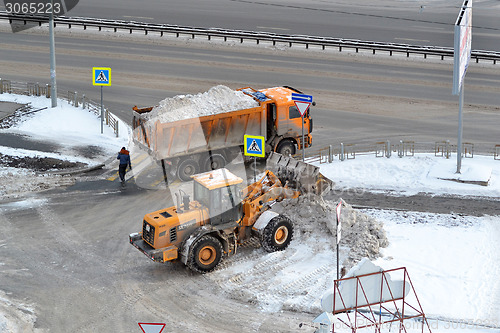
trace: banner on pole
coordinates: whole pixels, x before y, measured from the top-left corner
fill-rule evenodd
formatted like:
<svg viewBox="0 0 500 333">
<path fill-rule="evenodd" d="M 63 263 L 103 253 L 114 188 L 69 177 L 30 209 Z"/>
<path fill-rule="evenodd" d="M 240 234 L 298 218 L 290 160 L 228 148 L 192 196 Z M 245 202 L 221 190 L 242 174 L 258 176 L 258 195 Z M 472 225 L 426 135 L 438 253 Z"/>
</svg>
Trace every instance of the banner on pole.
<svg viewBox="0 0 500 333">
<path fill-rule="evenodd" d="M 454 60 L 453 83 L 453 88 L 452 92 L 454 95 L 458 95 L 462 86 L 469 63 L 471 55 L 472 29 L 472 0 L 464 0 L 462 7 L 456 21 L 454 29 Z"/>
</svg>

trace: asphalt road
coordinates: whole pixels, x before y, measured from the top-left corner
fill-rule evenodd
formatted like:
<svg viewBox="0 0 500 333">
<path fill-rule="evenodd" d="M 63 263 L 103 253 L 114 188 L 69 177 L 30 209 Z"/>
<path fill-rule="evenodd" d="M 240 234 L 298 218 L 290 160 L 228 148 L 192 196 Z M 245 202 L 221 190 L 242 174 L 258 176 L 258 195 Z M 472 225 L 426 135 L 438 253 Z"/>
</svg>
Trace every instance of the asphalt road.
<svg viewBox="0 0 500 333">
<path fill-rule="evenodd" d="M 447 46 L 453 47 L 453 27 L 463 0 L 404 1 L 386 0 L 365 1 L 361 0 L 350 1 L 316 0 L 305 1 L 299 0 L 273 0 L 269 1 L 255 0 L 171 0 L 167 2 L 158 0 L 139 1 L 125 0 L 102 1 L 94 0 L 86 0 L 81 2 L 70 12 L 70 16 L 82 16 L 141 21 L 203 27 L 216 27 L 290 34 L 302 34 L 412 44 Z M 500 51 L 500 4 L 494 0 L 474 1 L 473 34 L 473 49 L 479 49 Z"/>
<path fill-rule="evenodd" d="M 145 211 L 163 208 L 165 192 L 159 191 L 148 192 L 130 188 L 123 192 L 118 189 L 119 185 L 114 183 L 115 188 L 102 191 L 73 188 L 63 192 L 46 193 L 41 200 L 32 198 L 14 203 L 3 202 L 0 206 L 0 255 L 1 259 L 0 280 L 1 290 L 32 305 L 37 317 L 34 327 L 45 332 L 141 332 L 138 322 L 161 322 L 167 324 L 166 332 L 297 332 L 302 321 L 310 324 L 313 315 L 286 312 L 278 313 L 263 313 L 256 307 L 232 300 L 221 293 L 220 289 L 207 279 L 186 269 L 183 265 L 164 265 L 153 263 L 128 243 L 128 234 L 137 230 Z M 25 328 L 24 332 L 33 332 Z"/>
<path fill-rule="evenodd" d="M 240 48 L 239 43 L 223 46 L 212 43 L 199 43 L 183 39 L 168 40 L 149 36 L 106 33 L 84 34 L 80 30 L 60 28 L 56 34 L 58 90 L 63 96 L 67 90 L 77 91 L 96 101 L 100 100 L 100 89 L 91 85 L 90 75 L 92 66 L 113 67 L 113 86 L 104 88 L 104 103 L 122 119 L 130 123 L 132 106 L 153 106 L 164 98 L 187 93 L 198 93 L 218 84 L 224 84 L 234 88 L 249 86 L 260 88 L 282 85 L 290 85 L 314 96 L 318 105 L 313 109 L 315 145 L 320 146 L 341 142 L 362 140 L 407 139 L 430 141 L 453 140 L 456 136 L 458 97 L 451 94 L 452 63 L 435 60 L 425 61 L 413 59 L 384 57 L 340 55 L 333 52 L 307 51 L 302 48 L 280 50 L 266 46 L 255 48 L 247 44 Z M 500 97 L 500 66 L 471 64 L 466 78 L 464 139 L 469 141 L 498 142 L 498 129 Z M 10 80 L 48 82 L 48 45 L 46 36 L 29 31 L 20 35 L 0 31 L 2 77 Z"/>
<path fill-rule="evenodd" d="M 35 326 L 53 332 L 139 332 L 137 322 L 165 322 L 169 332 L 311 332 L 311 328 L 300 323 L 310 324 L 315 315 L 289 312 L 264 313 L 250 303 L 236 302 L 206 279 L 193 274 L 180 265 L 160 265 L 151 262 L 128 244 L 128 233 L 138 231 L 143 214 L 169 205 L 166 191 L 147 191 L 130 185 L 122 192 L 115 181 L 82 181 L 70 188 L 32 196 L 12 202 L 2 202 L 0 206 L 0 286 L 9 296 L 33 305 L 37 320 Z M 99 89 L 90 85 L 91 66 L 109 66 L 113 68 L 113 87 L 105 87 L 105 102 L 122 118 L 130 121 L 132 105 L 149 106 L 168 96 L 203 91 L 216 84 L 223 83 L 235 88 L 250 85 L 260 88 L 288 83 L 314 95 L 318 104 L 313 111 L 315 122 L 314 141 L 321 144 L 342 140 L 371 140 L 409 136 L 425 140 L 443 139 L 455 136 L 457 101 L 451 94 L 451 63 L 402 61 L 369 57 L 339 56 L 332 54 L 274 49 L 192 44 L 186 41 L 166 41 L 101 34 L 96 39 L 63 29 L 57 31 L 57 70 L 60 92 L 70 89 L 85 93 L 94 100 L 99 99 Z M 500 75 L 498 67 L 472 65 L 466 80 L 466 118 L 465 137 L 471 140 L 498 141 Z M 48 82 L 48 48 L 46 35 L 31 32 L 15 35 L 3 31 L 0 35 L 0 59 L 1 77 L 14 80 Z M 394 198 L 393 205 L 443 211 L 431 205 L 449 205 L 449 199 L 412 198 L 402 204 Z M 451 206 L 475 205 L 474 213 L 496 211 L 496 201 L 454 201 Z M 351 198 L 354 203 L 363 205 L 368 197 Z M 372 203 L 385 202 L 385 198 L 371 197 Z"/>
</svg>

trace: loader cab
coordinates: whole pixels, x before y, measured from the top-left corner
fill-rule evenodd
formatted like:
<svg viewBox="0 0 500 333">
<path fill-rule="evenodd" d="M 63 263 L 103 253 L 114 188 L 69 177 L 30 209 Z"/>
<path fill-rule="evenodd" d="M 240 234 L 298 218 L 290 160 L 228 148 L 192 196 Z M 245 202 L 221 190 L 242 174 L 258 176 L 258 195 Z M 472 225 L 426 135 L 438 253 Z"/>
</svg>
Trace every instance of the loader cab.
<svg viewBox="0 0 500 333">
<path fill-rule="evenodd" d="M 194 199 L 209 209 L 210 221 L 211 225 L 219 225 L 231 222 L 235 222 L 240 220 L 242 215 L 241 204 L 240 184 L 244 181 L 239 177 L 235 175 L 225 168 L 219 169 L 192 176 L 194 183 Z"/>
</svg>

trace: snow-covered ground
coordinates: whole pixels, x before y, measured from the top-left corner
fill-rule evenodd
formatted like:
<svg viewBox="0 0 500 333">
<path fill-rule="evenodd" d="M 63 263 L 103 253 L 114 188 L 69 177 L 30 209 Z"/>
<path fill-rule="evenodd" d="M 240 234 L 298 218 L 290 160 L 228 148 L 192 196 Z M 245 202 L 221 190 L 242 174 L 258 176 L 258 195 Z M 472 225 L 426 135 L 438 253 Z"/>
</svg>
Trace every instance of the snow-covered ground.
<svg viewBox="0 0 500 333">
<path fill-rule="evenodd" d="M 444 214 L 371 210 L 363 211 L 384 223 L 390 243 L 388 248 L 382 249 L 383 257 L 374 262 L 386 269 L 401 267 L 406 267 L 426 315 L 432 318 L 442 317 L 460 319 L 472 322 L 493 325 L 500 328 L 500 264 L 498 253 L 500 253 L 500 216 L 475 217 Z"/>
<path fill-rule="evenodd" d="M 8 133 L 22 136 L 34 141 L 39 141 L 57 146 L 52 152 L 6 147 L 0 143 L 0 154 L 22 158 L 53 158 L 71 162 L 77 162 L 84 163 L 90 166 L 96 165 L 115 155 L 121 147 L 128 145 L 129 130 L 125 124 L 120 121 L 119 129 L 120 137 L 116 138 L 111 128 L 105 125 L 101 134 L 100 120 L 94 113 L 71 106 L 65 100 L 58 100 L 57 108 L 51 108 L 51 100 L 44 97 L 38 97 L 8 94 L 0 94 L 0 101 L 14 102 L 22 104 L 31 103 L 33 110 L 47 108 L 47 109 L 25 115 L 9 129 L 0 129 L 0 133 Z M 72 181 L 71 177 L 64 177 L 56 175 L 38 173 L 25 169 L 10 167 L 1 167 L 0 172 L 0 197 L 17 197 L 26 192 L 46 189 L 58 185 L 69 185 Z M 81 149 L 90 151 L 91 158 L 82 155 Z"/>
<path fill-rule="evenodd" d="M 355 188 L 372 192 L 386 192 L 395 195 L 413 195 L 419 193 L 427 193 L 437 195 L 444 194 L 466 196 L 479 196 L 496 198 L 500 197 L 500 160 L 495 160 L 492 155 L 488 156 L 481 156 L 477 155 L 472 158 L 462 158 L 461 176 L 456 174 L 456 155 L 449 159 L 442 157 L 436 157 L 432 154 L 417 154 L 411 157 L 406 157 L 377 158 L 372 155 L 356 156 L 355 159 L 342 161 L 336 160 L 329 164 L 320 164 L 321 172 L 336 183 L 336 187 L 350 189 Z M 471 181 L 488 182 L 488 186 L 456 182 L 449 179 Z"/>
<path fill-rule="evenodd" d="M 384 223 L 389 243 L 375 263 L 387 269 L 406 266 L 425 312 L 429 317 L 471 321 L 496 327 L 495 332 L 500 332 L 500 287 L 498 277 L 500 273 L 499 252 L 500 216 L 478 217 L 380 210 L 365 210 L 364 213 Z M 244 249 L 238 254 L 224 261 L 221 269 L 204 276 L 219 284 L 226 296 L 251 302 L 265 311 L 279 311 L 283 309 L 320 314 L 319 299 L 331 285 L 335 268 L 334 236 L 326 224 L 318 224 L 315 213 L 311 210 L 301 215 L 289 216 L 293 219 L 309 219 L 309 223 L 300 225 L 290 246 L 286 251 L 268 254 L 261 249 Z M 322 172 L 336 182 L 337 186 L 387 192 L 393 195 L 406 195 L 419 192 L 494 197 L 500 197 L 500 162 L 483 156 L 464 160 L 464 170 L 479 170 L 479 176 L 491 174 L 488 186 L 464 184 L 439 179 L 443 176 L 453 176 L 454 161 L 427 155 L 411 157 L 376 158 L 372 156 L 361 156 L 353 160 L 322 165 Z M 75 155 L 73 147 L 82 143 L 98 147 L 104 152 L 103 158 L 112 157 L 120 147 L 128 144 L 126 135 L 116 139 L 109 128 L 101 136 L 99 119 L 94 115 L 61 101 L 58 108 L 35 113 L 8 131 L 55 143 L 68 148 L 56 153 L 61 158 L 89 163 L 85 158 Z M 2 296 L 0 300 L 0 329 L 15 324 L 16 317 L 3 310 L 11 307 L 12 301 Z M 0 95 L 0 99 L 21 102 L 31 102 L 35 108 L 48 106 L 50 100 L 23 96 Z M 16 150 L 0 145 L 0 154 L 45 156 L 43 152 Z M 2 181 L 1 173 L 8 172 L 19 175 L 19 170 L 1 170 L 0 177 L 1 191 L 6 187 L 7 180 Z M 349 256 L 345 245 L 341 254 L 341 261 Z M 126 128 L 120 128 L 121 133 L 128 133 Z M 449 326 L 455 331 L 462 328 Z M 31 314 L 27 321 L 34 320 Z M 440 328 L 446 328 L 447 321 Z"/>
</svg>

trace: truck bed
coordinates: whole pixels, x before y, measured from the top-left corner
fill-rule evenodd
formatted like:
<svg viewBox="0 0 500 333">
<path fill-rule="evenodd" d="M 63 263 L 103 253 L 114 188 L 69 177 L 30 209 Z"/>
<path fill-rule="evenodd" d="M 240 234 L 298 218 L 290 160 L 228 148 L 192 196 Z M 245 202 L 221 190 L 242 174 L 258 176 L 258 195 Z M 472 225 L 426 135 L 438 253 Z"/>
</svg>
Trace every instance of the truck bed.
<svg viewBox="0 0 500 333">
<path fill-rule="evenodd" d="M 148 113 L 147 109 L 136 109 L 134 120 L 134 141 L 150 151 L 157 160 L 210 150 L 214 150 L 243 145 L 244 134 L 259 135 L 265 135 L 265 112 L 262 112 L 262 107 L 253 108 L 235 111 L 170 122 L 157 122 L 146 121 L 144 114 Z"/>
</svg>

